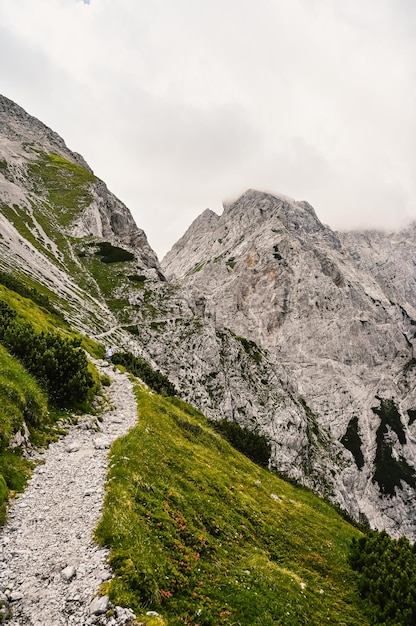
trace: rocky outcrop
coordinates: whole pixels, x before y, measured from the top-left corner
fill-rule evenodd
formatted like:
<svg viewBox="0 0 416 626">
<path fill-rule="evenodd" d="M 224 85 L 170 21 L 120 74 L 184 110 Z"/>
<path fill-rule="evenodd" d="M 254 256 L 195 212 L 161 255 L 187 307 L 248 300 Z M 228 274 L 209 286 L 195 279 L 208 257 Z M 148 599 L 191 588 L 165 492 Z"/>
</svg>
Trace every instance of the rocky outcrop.
<svg viewBox="0 0 416 626">
<path fill-rule="evenodd" d="M 107 188 L 104 182 L 98 179 L 80 155 L 68 149 L 64 141 L 53 131 L 7 98 L 0 95 L 0 253 L 3 268 L 26 277 L 40 284 L 59 298 L 57 305 L 71 321 L 85 332 L 97 332 L 97 321 L 99 331 L 115 325 L 116 319 L 105 301 L 107 295 L 91 269 L 94 254 L 99 251 L 93 244 L 105 242 L 131 253 L 134 259 L 125 267 L 127 275 L 143 275 L 156 281 L 164 280 L 157 257 L 149 245 L 143 231 L 137 227 L 129 210 Z M 105 272 L 103 268 L 97 268 L 98 279 Z"/>
<path fill-rule="evenodd" d="M 356 231 L 339 233 L 340 240 L 357 268 L 371 275 L 378 284 L 389 301 L 403 308 L 403 314 L 414 319 L 416 308 L 416 224 L 414 223 L 399 232 L 367 231 L 362 232 Z"/>
<path fill-rule="evenodd" d="M 70 233 L 77 238 L 94 237 L 122 245 L 133 251 L 144 268 L 153 268 L 161 274 L 159 262 L 156 255 L 149 245 L 144 231 L 138 228 L 130 212 L 125 205 L 110 192 L 102 181 L 97 180 L 91 189 L 92 200 L 79 217 L 71 226 Z"/>
<path fill-rule="evenodd" d="M 1 157 L 9 155 L 14 163 L 21 163 L 28 159 L 35 159 L 36 149 L 45 152 L 54 152 L 76 163 L 87 170 L 92 171 L 81 155 L 68 149 L 63 139 L 55 132 L 38 119 L 28 114 L 23 108 L 4 96 L 0 95 L 0 127 Z"/>
</svg>

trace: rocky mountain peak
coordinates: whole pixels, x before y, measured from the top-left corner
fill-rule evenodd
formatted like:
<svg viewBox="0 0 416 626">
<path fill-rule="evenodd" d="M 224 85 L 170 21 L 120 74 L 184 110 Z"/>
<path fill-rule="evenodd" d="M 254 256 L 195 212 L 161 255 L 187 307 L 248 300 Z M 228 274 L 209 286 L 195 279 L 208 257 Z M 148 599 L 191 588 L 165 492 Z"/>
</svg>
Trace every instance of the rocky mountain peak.
<svg viewBox="0 0 416 626">
<path fill-rule="evenodd" d="M 299 202 L 287 196 L 280 194 L 275 194 L 249 189 L 234 202 L 224 204 L 224 217 L 241 219 L 245 217 L 251 220 L 256 220 L 279 219 L 286 228 L 296 230 L 301 230 L 309 232 L 313 232 L 324 228 L 311 205 L 303 200 Z"/>
<path fill-rule="evenodd" d="M 54 152 L 76 163 L 91 172 L 93 172 L 81 155 L 70 150 L 66 145 L 65 141 L 55 132 L 38 119 L 30 115 L 21 107 L 6 97 L 0 94 L 0 141 L 4 144 L 7 140 L 13 144 L 13 151 L 12 153 L 14 158 L 20 154 L 27 158 L 33 158 L 37 156 L 33 149 L 49 152 Z"/>
<path fill-rule="evenodd" d="M 38 170 L 46 180 L 48 169 L 54 178 L 59 177 L 59 167 L 62 173 L 61 180 L 68 179 L 68 184 L 80 184 L 81 172 L 85 172 L 90 200 L 82 212 L 73 211 L 73 218 L 66 226 L 66 233 L 76 237 L 96 236 L 120 243 L 138 251 L 144 263 L 160 271 L 160 267 L 156 256 L 149 246 L 145 233 L 139 229 L 127 207 L 108 190 L 104 182 L 94 176 L 91 168 L 79 154 L 70 150 L 60 136 L 36 118 L 30 115 L 22 108 L 7 98 L 0 95 L 0 156 L 4 165 L 0 170 L 0 184 L 2 191 L 2 199 L 7 203 L 25 203 L 29 211 L 33 194 L 43 195 L 43 190 L 39 187 L 35 190 L 32 185 L 20 185 L 21 180 L 33 176 L 33 171 Z M 49 155 L 56 155 L 65 161 L 51 160 Z M 74 171 L 70 164 L 83 168 Z M 67 176 L 75 172 L 79 174 L 76 181 L 74 176 Z M 36 163 L 41 163 L 43 171 L 41 169 Z"/>
<path fill-rule="evenodd" d="M 202 262 L 205 266 L 207 260 L 225 257 L 235 259 L 238 255 L 246 253 L 250 247 L 277 246 L 284 240 L 297 241 L 302 246 L 307 239 L 317 246 L 322 239 L 325 247 L 329 245 L 338 250 L 341 246 L 338 236 L 320 222 L 312 206 L 304 201 L 298 202 L 288 197 L 249 189 L 235 201 L 224 204 L 224 210 L 221 217 L 207 209 L 194 221 L 185 234 L 173 247 L 163 260 L 162 265 L 166 273 L 171 276 L 181 277 L 193 272 Z"/>
<path fill-rule="evenodd" d="M 85 300 L 80 304 L 85 295 L 78 285 L 88 285 L 87 296 L 92 311 L 98 304 L 92 300 L 92 294 L 99 295 L 99 285 L 86 276 L 89 272 L 80 259 L 93 259 L 102 245 L 115 254 L 130 260 L 129 273 L 158 281 L 164 279 L 157 257 L 149 245 L 145 233 L 138 228 L 128 208 L 110 192 L 104 182 L 97 178 L 81 156 L 70 150 L 59 135 L 4 96 L 0 96 L 0 250 L 4 266 L 42 283 L 46 288 L 55 290 L 62 298 L 76 300 L 80 317 L 89 310 Z M 113 315 L 107 311 L 110 320 Z"/>
</svg>

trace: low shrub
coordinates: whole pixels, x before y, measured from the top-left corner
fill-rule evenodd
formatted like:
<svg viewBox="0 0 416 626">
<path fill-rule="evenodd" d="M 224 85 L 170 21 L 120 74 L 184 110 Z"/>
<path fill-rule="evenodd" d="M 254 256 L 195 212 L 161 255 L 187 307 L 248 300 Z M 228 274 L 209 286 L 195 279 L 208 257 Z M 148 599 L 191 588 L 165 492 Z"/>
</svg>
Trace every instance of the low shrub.
<svg viewBox="0 0 416 626">
<path fill-rule="evenodd" d="M 177 391 L 175 387 L 166 376 L 159 371 L 153 369 L 148 362 L 141 358 L 135 356 L 129 352 L 118 352 L 112 357 L 112 362 L 123 366 L 131 373 L 139 378 L 155 391 L 164 396 L 173 396 L 177 395 Z"/>
<path fill-rule="evenodd" d="M 8 500 L 8 496 L 9 492 L 6 482 L 2 474 L 0 474 L 0 524 L 3 524 L 5 520 L 6 504 Z"/>
<path fill-rule="evenodd" d="M 367 600 L 373 624 L 381 626 L 410 626 L 416 624 L 416 547 L 411 545 L 407 539 L 403 537 L 397 540 L 391 538 L 386 532 L 369 531 L 366 535 L 352 540 L 349 560 L 352 568 L 358 572 L 358 585 L 361 596 Z"/>
<path fill-rule="evenodd" d="M 30 299 L 44 309 L 51 313 L 56 317 L 64 321 L 64 318 L 60 311 L 55 308 L 48 297 L 33 287 L 29 287 L 23 282 L 14 276 L 1 270 L 0 273 L 0 283 L 22 296 Z"/>
<path fill-rule="evenodd" d="M 24 366 L 39 382 L 46 389 L 51 402 L 57 406 L 71 408 L 80 408 L 91 398 L 94 390 L 94 382 L 88 367 L 88 362 L 85 354 L 79 347 L 81 342 L 79 338 L 70 339 L 53 332 L 36 332 L 32 325 L 18 318 L 14 310 L 4 301 L 0 301 L 0 340 L 10 353 L 19 359 Z"/>
<path fill-rule="evenodd" d="M 101 257 L 101 262 L 109 264 L 119 262 L 126 262 L 135 260 L 135 255 L 122 248 L 113 245 L 108 242 L 101 242 L 97 244 L 99 249 L 96 254 Z"/>
<path fill-rule="evenodd" d="M 48 421 L 47 399 L 34 379 L 19 362 L 15 359 L 0 345 L 0 404 L 1 408 L 0 417 L 0 451 L 6 448 L 14 434 L 21 430 L 24 421 L 30 427 L 38 427 Z"/>
<path fill-rule="evenodd" d="M 211 423 L 214 429 L 218 432 L 235 448 L 257 464 L 263 467 L 268 467 L 268 463 L 271 455 L 271 447 L 266 438 L 266 437 L 242 427 L 238 424 L 224 419 L 217 421 L 212 421 Z"/>
<path fill-rule="evenodd" d="M 0 451 L 0 526 L 4 524 L 6 520 L 6 508 L 9 491 L 23 491 L 32 471 L 34 464 L 23 456 L 21 449 L 14 449 Z"/>
</svg>

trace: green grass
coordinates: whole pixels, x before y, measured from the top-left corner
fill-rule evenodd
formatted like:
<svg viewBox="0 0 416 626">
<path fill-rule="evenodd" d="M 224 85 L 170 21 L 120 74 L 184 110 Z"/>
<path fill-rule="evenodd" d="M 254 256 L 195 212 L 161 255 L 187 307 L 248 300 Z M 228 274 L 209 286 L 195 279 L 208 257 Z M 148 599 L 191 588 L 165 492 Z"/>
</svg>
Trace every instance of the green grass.
<svg viewBox="0 0 416 626">
<path fill-rule="evenodd" d="M 61 322 L 66 323 L 62 315 L 54 306 L 51 302 L 48 296 L 43 293 L 37 288 L 29 286 L 26 282 L 21 280 L 13 274 L 6 272 L 0 270 L 0 283 L 9 289 L 22 296 L 30 299 L 42 308 L 52 314 L 55 318 L 59 318 Z"/>
<path fill-rule="evenodd" d="M 122 272 L 116 272 L 110 264 L 102 263 L 98 257 L 93 255 L 88 255 L 80 259 L 87 270 L 97 283 L 102 295 L 112 311 L 120 313 L 130 306 L 128 299 L 119 297 L 118 294 L 123 286 L 124 288 L 128 280 Z"/>
<path fill-rule="evenodd" d="M 34 379 L 17 360 L 12 357 L 0 343 L 0 404 L 1 408 L 0 419 L 0 449 L 4 449 L 8 444 L 12 436 L 21 429 L 24 419 L 35 426 L 47 420 L 48 413 L 46 396 Z"/>
<path fill-rule="evenodd" d="M 56 154 L 50 154 L 40 153 L 40 157 L 36 162 L 29 164 L 29 171 L 35 193 L 46 193 L 47 200 L 55 207 L 54 215 L 62 226 L 68 226 L 93 200 L 89 190 L 90 184 L 96 181 L 96 177 L 86 169 Z"/>
<path fill-rule="evenodd" d="M 361 536 L 359 531 L 347 523 L 328 505 L 308 491 L 292 486 L 251 462 L 235 450 L 213 430 L 203 416 L 177 398 L 169 400 L 136 386 L 140 418 L 137 427 L 113 444 L 104 510 L 96 534 L 99 541 L 111 548 L 110 560 L 115 573 L 114 579 L 103 587 L 113 602 L 132 607 L 140 619 L 147 619 L 144 614 L 149 609 L 155 610 L 164 618 L 158 622 L 174 626 L 184 625 L 215 626 L 219 624 L 246 626 L 325 624 L 357 626 L 367 624 L 347 557 L 352 538 Z"/>
<path fill-rule="evenodd" d="M 32 245 L 43 253 L 52 258 L 49 250 L 37 239 L 33 233 L 36 230 L 32 219 L 25 209 L 22 208 L 17 205 L 11 207 L 0 201 L 0 210 L 1 212 L 24 238 L 32 244 Z"/>
<path fill-rule="evenodd" d="M 60 318 L 58 319 L 52 314 L 46 311 L 39 306 L 30 298 L 23 296 L 1 284 L 0 285 L 0 300 L 3 300 L 18 313 L 19 317 L 29 322 L 39 331 L 48 331 L 57 330 L 57 323 L 62 331 L 69 331 L 69 327 L 65 321 Z"/>
<path fill-rule="evenodd" d="M 196 262 L 195 266 L 186 272 L 186 276 L 189 276 L 198 272 L 203 269 L 203 268 L 207 263 L 207 261 L 201 261 L 197 263 Z"/>
<path fill-rule="evenodd" d="M 62 317 L 57 316 L 46 310 L 29 297 L 25 297 L 12 290 L 0 283 L 0 300 L 3 300 L 16 311 L 20 318 L 32 324 L 37 331 L 54 332 L 59 331 L 64 337 L 73 338 L 77 338 L 81 340 L 81 346 L 90 354 L 96 358 L 103 358 L 105 354 L 105 350 L 104 346 L 87 336 L 79 334 L 72 329 Z"/>
</svg>

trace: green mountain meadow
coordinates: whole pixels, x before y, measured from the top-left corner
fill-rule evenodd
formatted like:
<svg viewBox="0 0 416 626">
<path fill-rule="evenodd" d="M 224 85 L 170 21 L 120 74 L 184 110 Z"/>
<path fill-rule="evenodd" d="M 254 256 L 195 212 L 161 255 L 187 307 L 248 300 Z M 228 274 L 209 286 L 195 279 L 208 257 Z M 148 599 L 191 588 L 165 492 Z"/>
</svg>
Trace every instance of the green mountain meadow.
<svg viewBox="0 0 416 626">
<path fill-rule="evenodd" d="M 117 574 L 106 590 L 114 602 L 130 605 L 139 615 L 151 608 L 162 616 L 154 624 L 206 626 L 220 624 L 259 625 L 337 624 L 355 625 L 368 623 L 357 592 L 355 576 L 347 561 L 351 540 L 362 535 L 333 509 L 309 491 L 289 484 L 267 470 L 256 465 L 229 445 L 211 426 L 204 416 L 187 404 L 175 398 L 164 398 L 137 384 L 136 393 L 139 410 L 138 424 L 127 436 L 117 441 L 112 447 L 104 512 L 96 534 L 100 542 L 111 547 L 110 563 Z"/>
</svg>

